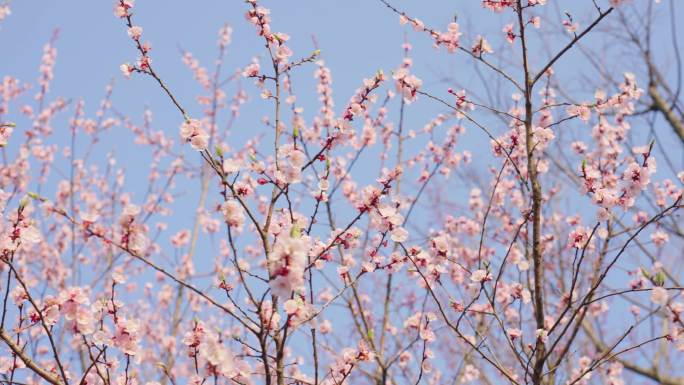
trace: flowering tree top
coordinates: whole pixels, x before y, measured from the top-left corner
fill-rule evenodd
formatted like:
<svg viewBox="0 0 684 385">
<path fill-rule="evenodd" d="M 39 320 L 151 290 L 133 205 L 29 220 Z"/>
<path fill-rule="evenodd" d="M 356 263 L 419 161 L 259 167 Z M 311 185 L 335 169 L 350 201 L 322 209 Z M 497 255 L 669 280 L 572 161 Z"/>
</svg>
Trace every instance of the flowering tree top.
<svg viewBox="0 0 684 385">
<path fill-rule="evenodd" d="M 598 0 L 577 5 L 581 13 L 558 10 L 561 2 L 542 0 L 483 0 L 477 3 L 488 27 L 465 15 L 441 17 L 433 26 L 391 0 L 363 2 L 401 25 L 396 64 L 380 70 L 363 57 L 352 59 L 368 69 L 351 94 L 334 93 L 328 48 L 314 37 L 305 52 L 298 48 L 308 36 L 280 31 L 279 14 L 268 9 L 266 0 L 229 4 L 245 16 L 239 37 L 260 49 L 253 58 L 231 49 L 239 27 L 219 25 L 214 64 L 208 68 L 183 47 L 179 57 L 189 72 L 184 80 L 170 78 L 147 35 L 155 28 L 140 22 L 160 4 L 115 0 L 113 10 L 127 61 L 110 66 L 125 83 L 109 83 L 93 114 L 84 99 L 52 96 L 59 41 L 57 31 L 45 46 L 34 85 L 7 74 L 0 84 L 0 292 L 3 298 L 0 325 L 0 382 L 9 384 L 98 385 L 220 384 L 315 385 L 372 384 L 614 384 L 639 383 L 684 384 L 684 333 L 681 260 L 684 247 L 684 165 L 676 158 L 684 152 L 684 106 L 680 103 L 681 69 L 677 32 L 675 1 Z M 115 93 L 125 93 L 129 102 L 145 104 L 139 94 L 126 92 L 126 81 L 142 81 L 145 92 L 161 95 L 172 109 L 177 127 L 158 127 L 149 108 L 138 118 L 116 104 Z M 437 77 L 422 70 L 424 64 L 452 58 L 465 65 L 452 76 Z M 643 62 L 624 72 L 623 57 L 611 51 L 616 44 Z M 673 71 L 661 64 L 666 43 L 674 48 Z M 194 79 L 200 95 L 188 95 L 178 84 Z M 0 1 L 0 24 L 11 15 L 12 4 Z M 143 153 L 148 162 L 127 170 L 127 162 Z M 429 55 L 417 54 L 414 45 L 432 45 Z M 585 62 L 597 73 L 579 73 L 578 62 Z M 142 186 L 131 177 L 143 171 L 147 176 Z M 254 108 L 261 120 L 242 112 Z M 113 150 L 124 139 L 125 152 Z"/>
</svg>

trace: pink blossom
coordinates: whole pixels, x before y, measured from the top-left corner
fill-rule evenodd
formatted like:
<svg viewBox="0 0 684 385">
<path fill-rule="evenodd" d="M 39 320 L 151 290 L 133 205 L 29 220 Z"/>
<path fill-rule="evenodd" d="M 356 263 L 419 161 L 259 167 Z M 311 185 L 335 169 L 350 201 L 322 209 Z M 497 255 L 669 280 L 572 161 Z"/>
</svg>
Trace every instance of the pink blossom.
<svg viewBox="0 0 684 385">
<path fill-rule="evenodd" d="M 651 289 L 651 294 L 650 299 L 654 304 L 662 306 L 666 305 L 668 301 L 668 294 L 666 289 L 662 287 L 655 287 Z"/>
<path fill-rule="evenodd" d="M 218 373 L 231 378 L 235 373 L 235 359 L 233 355 L 220 341 L 216 333 L 209 333 L 205 334 L 199 349 L 201 355 Z"/>
<path fill-rule="evenodd" d="M 513 43 L 516 37 L 515 33 L 513 31 L 513 24 L 511 23 L 512 24 L 507 24 L 503 29 L 503 31 L 506 35 L 506 39 L 509 43 Z"/>
<path fill-rule="evenodd" d="M 135 40 L 138 40 L 141 36 L 143 31 L 142 27 L 138 26 L 132 26 L 127 30 L 128 36 Z"/>
<path fill-rule="evenodd" d="M 242 227 L 244 223 L 245 219 L 243 212 L 243 208 L 241 206 L 237 201 L 233 200 L 229 200 L 223 204 L 221 209 L 225 220 L 227 224 L 238 229 Z"/>
<path fill-rule="evenodd" d="M 449 250 L 449 245 L 448 240 L 446 235 L 442 235 L 435 237 L 432 241 L 435 248 L 435 249 L 441 253 L 445 253 Z"/>
<path fill-rule="evenodd" d="M 531 18 L 530 23 L 536 28 L 540 28 L 541 24 L 541 20 L 539 16 L 533 16 L 535 17 Z"/>
<path fill-rule="evenodd" d="M 139 321 L 132 319 L 125 319 L 125 318 L 118 321 L 116 325 L 116 329 L 112 339 L 114 346 L 118 347 L 123 352 L 128 355 L 134 356 L 139 353 L 139 342 L 140 338 L 139 333 L 140 329 L 140 325 Z"/>
<path fill-rule="evenodd" d="M 304 269 L 306 266 L 309 240 L 307 236 L 297 237 L 284 236 L 277 239 L 269 258 L 269 267 L 271 276 L 270 285 L 274 295 L 281 297 L 288 297 L 292 291 L 298 291 L 303 289 L 304 277 L 303 278 Z"/>
<path fill-rule="evenodd" d="M 22 241 L 30 243 L 37 243 L 41 241 L 41 236 L 39 230 L 34 226 L 30 225 L 20 230 L 20 237 Z"/>
<path fill-rule="evenodd" d="M 515 340 L 521 337 L 522 336 L 522 332 L 520 329 L 514 328 L 510 328 L 506 330 L 511 340 Z"/>
<path fill-rule="evenodd" d="M 462 34 L 458 24 L 454 22 L 448 24 L 447 28 L 447 32 L 438 33 L 435 39 L 435 46 L 445 46 L 448 52 L 453 53 L 459 48 L 459 39 Z"/>
<path fill-rule="evenodd" d="M 332 330 L 332 326 L 329 320 L 326 319 L 321 322 L 318 329 L 321 334 L 329 334 Z"/>
<path fill-rule="evenodd" d="M 562 23 L 568 33 L 575 33 L 579 28 L 579 23 L 575 22 L 574 23 L 570 20 L 564 20 L 563 23 Z"/>
<path fill-rule="evenodd" d="M 591 111 L 589 107 L 585 105 L 573 105 L 569 107 L 566 110 L 569 116 L 576 116 L 580 118 L 580 120 L 585 121 L 583 122 L 588 122 L 591 116 Z"/>
<path fill-rule="evenodd" d="M 186 246 L 190 239 L 190 234 L 189 230 L 185 229 L 180 231 L 173 236 L 171 240 L 172 245 L 174 245 L 174 247 L 181 247 Z"/>
<path fill-rule="evenodd" d="M 185 141 L 190 143 L 192 148 L 198 151 L 203 151 L 207 149 L 209 140 L 209 135 L 205 132 L 201 126 L 201 121 L 194 119 L 186 119 L 181 126 L 180 131 L 181 138 Z"/>
<path fill-rule="evenodd" d="M 471 51 L 474 55 L 478 56 L 482 55 L 486 53 L 493 53 L 493 50 L 487 40 L 483 37 L 479 35 L 478 35 L 471 49 Z"/>
<path fill-rule="evenodd" d="M 492 11 L 497 12 L 501 12 L 507 8 L 514 7 L 516 1 L 510 0 L 482 0 L 482 6 Z"/>
<path fill-rule="evenodd" d="M 227 174 L 231 174 L 237 172 L 241 169 L 241 162 L 237 160 L 229 158 L 228 158 L 223 161 L 222 165 L 223 171 Z"/>
<path fill-rule="evenodd" d="M 571 231 L 568 236 L 568 247 L 582 249 L 586 247 L 588 243 L 591 233 L 591 229 L 583 226 L 579 226 Z"/>
<path fill-rule="evenodd" d="M 546 343 L 548 339 L 548 330 L 542 329 L 536 329 L 535 332 L 535 338 L 536 336 L 537 340 L 541 340 L 541 342 Z"/>
<path fill-rule="evenodd" d="M 395 242 L 405 242 L 408 237 L 408 231 L 401 227 L 397 227 L 391 231 L 391 239 Z"/>
<path fill-rule="evenodd" d="M 656 246 L 661 247 L 665 245 L 668 241 L 669 239 L 669 235 L 665 232 L 661 230 L 660 230 L 651 234 L 651 239 L 654 243 Z"/>
<path fill-rule="evenodd" d="M 2 147 L 6 146 L 14 128 L 14 124 L 4 123 L 0 123 L 0 147 Z"/>
<path fill-rule="evenodd" d="M 491 275 L 485 270 L 480 269 L 472 272 L 471 277 L 470 275 L 470 280 L 474 282 L 484 282 L 488 281 L 492 279 Z"/>
<path fill-rule="evenodd" d="M 0 6 L 0 21 L 4 20 L 7 16 L 11 14 L 11 10 L 8 4 L 4 4 Z"/>
<path fill-rule="evenodd" d="M 117 0 L 115 3 L 114 9 L 114 13 L 116 17 L 122 18 L 127 16 L 128 14 L 128 10 L 134 6 L 134 0 Z"/>
<path fill-rule="evenodd" d="M 122 73 L 126 79 L 129 79 L 131 75 L 134 71 L 135 67 L 134 67 L 127 63 L 120 65 L 120 69 Z"/>
</svg>

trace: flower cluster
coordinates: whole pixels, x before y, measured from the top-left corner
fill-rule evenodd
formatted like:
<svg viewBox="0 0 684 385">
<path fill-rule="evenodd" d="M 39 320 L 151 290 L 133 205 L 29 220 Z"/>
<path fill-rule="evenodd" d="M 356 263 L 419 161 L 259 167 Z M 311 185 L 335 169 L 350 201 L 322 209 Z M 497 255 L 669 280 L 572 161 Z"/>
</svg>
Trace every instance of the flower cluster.
<svg viewBox="0 0 684 385">
<path fill-rule="evenodd" d="M 405 65 L 393 72 L 393 78 L 395 81 L 397 92 L 399 92 L 407 103 L 410 103 L 416 100 L 417 93 L 422 84 L 422 81 L 414 75 L 409 73 L 409 65 Z"/>
<path fill-rule="evenodd" d="M 180 135 L 184 142 L 189 142 L 192 148 L 198 151 L 203 151 L 207 149 L 209 142 L 209 135 L 202 127 L 202 122 L 196 119 L 187 119 L 180 125 Z"/>
<path fill-rule="evenodd" d="M 472 45 L 471 50 L 472 53 L 477 56 L 481 56 L 485 54 L 493 53 L 493 50 L 488 41 L 482 36 L 478 35 L 476 38 L 475 43 Z"/>
<path fill-rule="evenodd" d="M 61 293 L 58 299 L 60 306 L 60 310 L 68 324 L 70 329 L 73 333 L 84 334 L 92 334 L 95 330 L 95 318 L 89 304 L 89 300 L 84 290 L 79 287 L 72 287 Z M 56 322 L 54 319 L 50 322 Z"/>
<path fill-rule="evenodd" d="M 277 184 L 295 184 L 301 182 L 302 174 L 302 169 L 306 162 L 306 156 L 303 151 L 291 145 L 283 145 L 278 150 L 278 157 L 280 161 L 275 175 Z"/>
<path fill-rule="evenodd" d="M 114 8 L 114 12 L 115 16 L 120 18 L 124 18 L 129 16 L 129 11 L 134 5 L 134 0 L 116 0 L 115 3 Z"/>
<path fill-rule="evenodd" d="M 281 235 L 276 241 L 268 258 L 270 277 L 269 283 L 273 294 L 279 297 L 288 298 L 293 291 L 299 292 L 304 290 L 304 271 L 308 262 L 308 255 L 310 247 L 310 241 L 308 236 L 292 234 L 294 235 Z"/>
<path fill-rule="evenodd" d="M 485 8 L 498 13 L 502 12 L 508 8 L 513 8 L 516 6 L 516 2 L 513 0 L 482 0 L 482 6 Z M 531 1 L 527 3 L 532 3 Z"/>
<path fill-rule="evenodd" d="M 134 253 L 139 255 L 145 251 L 147 244 L 146 230 L 143 224 L 137 222 L 136 217 L 140 214 L 141 210 L 139 206 L 129 205 L 125 206 L 123 211 L 119 218 L 120 232 L 120 242 L 123 248 L 131 251 Z"/>
<path fill-rule="evenodd" d="M 363 340 L 358 343 L 358 348 L 347 348 L 343 349 L 336 361 L 329 369 L 330 377 L 321 382 L 322 385 L 332 385 L 344 383 L 346 379 L 350 374 L 354 367 L 361 362 L 365 362 L 373 360 L 375 356 L 366 343 Z"/>
<path fill-rule="evenodd" d="M 414 30 L 428 33 L 432 37 L 436 48 L 443 46 L 446 48 L 449 53 L 454 53 L 459 49 L 460 45 L 459 39 L 462 34 L 460 31 L 460 27 L 458 23 L 454 22 L 449 23 L 445 32 L 436 31 L 425 26 L 425 24 L 419 19 L 410 17 L 405 14 L 400 14 L 400 24 L 403 25 L 410 23 Z"/>
<path fill-rule="evenodd" d="M 225 222 L 230 226 L 239 230 L 241 229 L 244 223 L 245 219 L 243 212 L 243 209 L 237 201 L 233 200 L 227 200 L 221 207 L 221 211 L 223 215 Z"/>
<path fill-rule="evenodd" d="M 248 2 L 252 7 L 245 15 L 246 20 L 257 28 L 257 32 L 259 36 L 263 36 L 269 46 L 273 48 L 274 52 L 273 54 L 275 62 L 281 65 L 287 64 L 289 59 L 293 54 L 290 48 L 284 43 L 290 38 L 287 34 L 280 32 L 272 32 L 270 24 L 271 22 L 269 10 L 258 5 L 256 0 L 248 0 Z"/>
<path fill-rule="evenodd" d="M 366 103 L 369 101 L 373 102 L 374 96 L 370 94 L 374 90 L 379 87 L 380 83 L 384 81 L 385 77 L 383 71 L 378 71 L 372 79 L 364 79 L 363 83 L 363 87 L 359 88 L 351 99 L 348 105 L 345 109 L 345 113 L 343 114 L 343 118 L 348 121 L 353 120 L 353 117 L 360 115 L 366 110 Z"/>
<path fill-rule="evenodd" d="M 34 224 L 29 215 L 32 210 L 30 206 L 22 206 L 16 212 L 0 220 L 0 250 L 3 254 L 17 250 L 23 245 L 31 245 L 40 242 L 42 238 L 40 231 Z M 0 201 L 4 201 L 13 195 L 0 190 Z"/>
<path fill-rule="evenodd" d="M 247 363 L 236 357 L 234 353 L 225 346 L 221 333 L 207 330 L 206 326 L 203 321 L 198 320 L 193 322 L 193 329 L 185 333 L 182 341 L 188 350 L 188 356 L 194 359 L 198 366 L 198 368 L 201 363 L 203 371 L 202 376 L 221 376 L 238 381 L 247 377 L 249 370 Z M 202 377 L 197 377 L 200 382 Z"/>
</svg>

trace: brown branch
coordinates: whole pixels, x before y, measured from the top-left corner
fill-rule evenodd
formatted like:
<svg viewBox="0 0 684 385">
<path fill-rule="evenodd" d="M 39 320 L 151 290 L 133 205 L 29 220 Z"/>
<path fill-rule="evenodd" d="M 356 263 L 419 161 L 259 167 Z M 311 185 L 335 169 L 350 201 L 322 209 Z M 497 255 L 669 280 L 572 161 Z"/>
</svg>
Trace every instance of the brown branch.
<svg viewBox="0 0 684 385">
<path fill-rule="evenodd" d="M 653 108 L 662 113 L 667 121 L 670 125 L 681 141 L 684 143 L 684 124 L 681 119 L 677 117 L 667 103 L 658 90 L 655 84 L 650 84 L 648 92 L 653 101 Z"/>
<path fill-rule="evenodd" d="M 605 12 L 600 13 L 599 17 L 595 20 L 584 30 L 580 34 L 576 36 L 547 63 L 532 80 L 530 86 L 534 86 L 535 83 L 543 76 L 546 71 L 570 49 L 583 37 L 589 32 L 605 17 L 612 12 L 614 8 L 611 7 Z"/>
<path fill-rule="evenodd" d="M 654 369 L 646 368 L 636 364 L 632 361 L 623 359 L 618 357 L 612 357 L 627 369 L 635 373 L 651 379 L 663 385 L 684 385 L 684 377 L 670 377 L 659 373 Z M 606 351 L 608 348 L 598 337 L 594 331 L 588 323 L 584 322 L 582 326 L 587 335 L 598 350 L 602 351 Z"/>
<path fill-rule="evenodd" d="M 20 358 L 26 366 L 32 370 L 42 378 L 54 385 L 62 385 L 60 379 L 41 367 L 28 357 L 18 345 L 14 343 L 13 339 L 6 333 L 4 329 L 0 329 L 0 337 L 8 346 L 12 350 L 14 354 Z"/>
</svg>

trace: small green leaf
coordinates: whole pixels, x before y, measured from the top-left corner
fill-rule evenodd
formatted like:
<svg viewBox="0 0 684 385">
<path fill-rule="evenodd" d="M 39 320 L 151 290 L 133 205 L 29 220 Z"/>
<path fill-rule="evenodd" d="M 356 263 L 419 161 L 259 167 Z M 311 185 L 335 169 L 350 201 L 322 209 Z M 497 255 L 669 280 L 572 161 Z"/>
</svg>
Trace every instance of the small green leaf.
<svg viewBox="0 0 684 385">
<path fill-rule="evenodd" d="M 650 279 L 651 277 L 651 275 L 645 268 L 641 267 L 641 272 L 642 274 L 645 278 Z"/>
<path fill-rule="evenodd" d="M 293 224 L 290 232 L 290 236 L 293 238 L 300 238 L 301 236 L 301 230 L 297 224 Z"/>
</svg>

